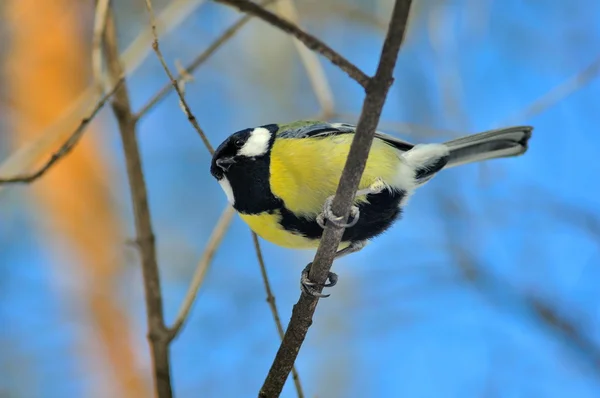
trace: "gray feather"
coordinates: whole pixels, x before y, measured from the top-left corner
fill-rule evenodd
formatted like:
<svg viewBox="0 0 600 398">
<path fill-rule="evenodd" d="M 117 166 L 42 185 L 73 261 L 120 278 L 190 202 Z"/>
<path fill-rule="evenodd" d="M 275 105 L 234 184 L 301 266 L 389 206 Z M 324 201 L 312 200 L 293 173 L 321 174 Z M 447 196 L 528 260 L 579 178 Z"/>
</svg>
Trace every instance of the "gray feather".
<svg viewBox="0 0 600 398">
<path fill-rule="evenodd" d="M 528 147 L 528 141 L 531 136 L 533 128 L 529 126 L 516 126 L 514 127 L 504 128 L 467 136 L 444 143 L 450 149 L 450 157 L 446 167 L 452 167 L 464 164 L 497 158 L 517 156 L 526 152 Z"/>
</svg>

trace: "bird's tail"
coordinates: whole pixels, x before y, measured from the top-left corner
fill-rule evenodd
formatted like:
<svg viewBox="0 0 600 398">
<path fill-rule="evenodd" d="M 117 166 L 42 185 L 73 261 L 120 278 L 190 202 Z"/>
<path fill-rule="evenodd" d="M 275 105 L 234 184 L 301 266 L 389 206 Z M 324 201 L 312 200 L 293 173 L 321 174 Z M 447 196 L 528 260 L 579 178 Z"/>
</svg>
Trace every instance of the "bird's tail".
<svg viewBox="0 0 600 398">
<path fill-rule="evenodd" d="M 521 155 L 527 151 L 528 140 L 530 139 L 533 128 L 529 126 L 518 126 L 493 130 L 459 138 L 445 143 L 450 152 L 445 168 L 452 167 L 468 163 L 503 157 L 509 157 Z"/>
</svg>

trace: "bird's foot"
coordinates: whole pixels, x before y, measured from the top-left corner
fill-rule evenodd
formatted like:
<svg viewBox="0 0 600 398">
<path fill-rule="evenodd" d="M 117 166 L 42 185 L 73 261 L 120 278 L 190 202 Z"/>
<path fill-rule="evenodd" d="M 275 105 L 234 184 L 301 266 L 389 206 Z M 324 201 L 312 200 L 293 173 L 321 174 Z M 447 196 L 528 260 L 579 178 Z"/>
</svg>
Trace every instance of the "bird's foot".
<svg viewBox="0 0 600 398">
<path fill-rule="evenodd" d="M 332 212 L 332 205 L 334 196 L 330 196 L 325 201 L 323 208 L 323 212 L 318 215 L 316 221 L 323 228 L 325 228 L 325 220 L 326 220 L 341 228 L 349 228 L 355 226 L 359 220 L 360 214 L 359 207 L 352 205 L 350 212 L 350 221 L 346 223 L 343 222 L 343 217 L 337 216 Z M 355 197 L 371 194 L 376 194 L 382 192 L 387 186 L 382 179 L 378 178 L 367 188 L 356 191 Z"/>
<path fill-rule="evenodd" d="M 330 294 L 324 294 L 318 291 L 319 286 L 323 288 L 328 287 L 332 287 L 336 285 L 338 280 L 338 275 L 332 272 L 329 272 L 326 282 L 322 285 L 315 282 L 311 281 L 309 277 L 309 273 L 312 263 L 311 261 L 304 269 L 301 274 L 301 288 L 303 292 L 310 296 L 318 298 L 325 298 L 330 296 Z"/>
<path fill-rule="evenodd" d="M 354 226 L 358 221 L 360 216 L 360 212 L 358 206 L 352 206 L 350 212 L 350 221 L 346 223 L 343 221 L 343 217 L 337 216 L 334 214 L 331 207 L 333 202 L 334 196 L 331 196 L 326 199 L 323 209 L 323 212 L 318 215 L 316 220 L 319 225 L 323 228 L 325 228 L 325 220 L 327 220 L 335 225 L 340 228 L 349 228 Z"/>
</svg>

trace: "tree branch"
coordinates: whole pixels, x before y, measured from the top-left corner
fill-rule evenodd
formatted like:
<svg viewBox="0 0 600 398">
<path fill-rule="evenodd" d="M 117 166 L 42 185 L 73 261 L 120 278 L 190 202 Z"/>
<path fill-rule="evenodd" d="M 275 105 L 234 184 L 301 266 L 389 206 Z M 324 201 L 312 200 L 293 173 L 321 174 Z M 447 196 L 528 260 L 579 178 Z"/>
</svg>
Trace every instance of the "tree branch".
<svg viewBox="0 0 600 398">
<path fill-rule="evenodd" d="M 321 118 L 326 119 L 333 115 L 335 107 L 333 92 L 327 78 L 323 67 L 316 53 L 312 51 L 302 44 L 298 39 L 291 37 L 295 48 L 303 64 L 312 87 L 313 91 L 321 109 Z M 298 13 L 294 0 L 279 0 L 275 5 L 276 9 L 281 16 L 300 26 Z"/>
<path fill-rule="evenodd" d="M 253 15 L 245 15 L 223 32 L 223 34 L 210 44 L 208 48 L 193 60 L 176 79 L 177 82 L 181 81 L 184 77 L 185 74 L 191 74 L 200 66 L 205 62 L 220 48 L 228 41 L 245 25 L 252 19 Z M 144 116 L 172 90 L 173 86 L 170 82 L 166 84 L 139 110 L 135 116 L 136 120 L 138 120 Z M 277 0 L 267 0 L 259 4 L 265 6 Z"/>
<path fill-rule="evenodd" d="M 102 96 L 97 89 L 99 84 L 95 79 L 62 114 L 51 124 L 40 132 L 34 140 L 12 154 L 0 164 L 0 172 L 8 175 L 25 174 L 35 163 L 40 153 L 46 153 L 49 147 L 53 147 L 57 142 L 66 140 L 70 133 L 70 126 L 76 124 L 86 113 L 100 101 Z M 204 0 L 173 0 L 166 6 L 157 19 L 160 28 L 164 31 L 171 30 L 177 26 L 199 6 Z M 126 74 L 131 74 L 141 63 L 146 56 L 151 38 L 151 32 L 144 28 L 123 52 L 120 57 Z M 103 81 L 107 81 L 106 72 L 102 76 Z M 0 186 L 0 192 L 5 187 Z"/>
<path fill-rule="evenodd" d="M 154 236 L 152 227 L 146 187 L 136 135 L 136 124 L 132 114 L 128 92 L 124 83 L 116 92 L 111 104 L 117 121 L 123 145 L 135 219 L 136 237 L 141 257 L 148 325 L 148 337 L 151 349 L 155 386 L 159 398 L 172 398 L 168 346 L 168 333 L 164 321 L 163 308 Z M 114 16 L 111 9 L 108 16 L 105 34 L 105 52 L 109 74 L 113 82 L 119 79 L 124 73 L 119 57 Z"/>
<path fill-rule="evenodd" d="M 124 78 L 119 78 L 112 90 L 104 95 L 96 104 L 89 115 L 81 120 L 80 124 L 58 150 L 52 155 L 48 161 L 37 170 L 29 174 L 19 175 L 7 178 L 0 177 L 0 185 L 5 184 L 11 184 L 22 183 L 27 184 L 33 182 L 42 176 L 57 162 L 62 158 L 71 152 L 77 143 L 78 143 L 89 124 L 104 106 L 111 96 L 112 97 L 124 82 Z"/>
<path fill-rule="evenodd" d="M 258 237 L 256 233 L 252 232 L 252 237 L 264 285 L 267 296 L 266 300 L 269 305 L 281 342 L 284 338 L 284 331 L 275 300 L 275 296 L 273 294 L 268 277 L 264 260 Z M 300 378 L 295 366 L 293 366 L 291 371 L 298 398 L 303 398 L 304 394 Z"/>
<path fill-rule="evenodd" d="M 186 101 L 177 81 L 170 70 L 159 47 L 158 36 L 156 29 L 156 22 L 151 0 L 146 0 L 145 2 L 150 18 L 151 27 L 153 38 L 152 47 L 170 80 L 172 85 L 179 97 L 181 107 L 189 121 L 200 136 L 204 144 L 212 155 L 214 150 L 202 128 L 199 125 L 198 121 L 192 113 Z"/>
<path fill-rule="evenodd" d="M 178 335 L 182 327 L 187 319 L 200 287 L 204 280 L 207 271 L 213 259 L 217 249 L 220 245 L 227 231 L 235 213 L 234 208 L 228 205 L 220 217 L 210 237 L 200 260 L 197 266 L 189 288 L 175 320 L 173 324 L 169 329 L 169 339 L 172 340 Z"/>
<path fill-rule="evenodd" d="M 287 33 L 292 35 L 302 42 L 308 48 L 319 53 L 328 59 L 335 65 L 345 72 L 353 79 L 366 89 L 371 79 L 367 75 L 352 63 L 314 36 L 304 31 L 294 24 L 276 15 L 257 4 L 249 0 L 213 0 L 216 2 L 226 4 L 236 8 L 243 12 L 253 15 L 278 28 Z"/>
<path fill-rule="evenodd" d="M 92 50 L 91 54 L 92 68 L 93 79 L 101 94 L 104 90 L 104 82 L 102 70 L 103 63 L 102 52 L 102 46 L 110 2 L 110 0 L 98 0 L 96 4 L 96 9 L 94 15 L 94 24 L 92 42 Z"/>
<path fill-rule="evenodd" d="M 365 167 L 367 158 L 386 97 L 393 80 L 392 76 L 401 44 L 403 40 L 411 4 L 411 0 L 396 0 L 387 34 L 383 46 L 377 72 L 366 86 L 366 95 L 357 128 L 332 206 L 334 214 L 343 215 L 343 219 L 347 220 L 359 182 Z M 299 300 L 293 309 L 290 322 L 281 345 L 259 394 L 263 398 L 278 397 L 292 368 L 312 321 L 318 299 L 302 293 Z M 318 249 L 309 274 L 311 280 L 319 284 L 325 282 L 344 230 L 331 224 L 327 223 Z"/>
</svg>

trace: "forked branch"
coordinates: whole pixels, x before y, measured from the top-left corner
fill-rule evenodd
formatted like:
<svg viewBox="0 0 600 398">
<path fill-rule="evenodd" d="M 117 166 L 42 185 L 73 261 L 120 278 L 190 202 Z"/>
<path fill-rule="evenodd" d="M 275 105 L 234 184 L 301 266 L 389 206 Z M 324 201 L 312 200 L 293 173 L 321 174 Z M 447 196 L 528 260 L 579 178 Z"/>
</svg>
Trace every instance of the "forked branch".
<svg viewBox="0 0 600 398">
<path fill-rule="evenodd" d="M 245 13 L 253 15 L 295 37 L 311 50 L 318 52 L 349 75 L 353 79 L 366 89 L 371 79 L 356 66 L 319 39 L 312 35 L 304 31 L 296 25 L 286 20 L 267 10 L 260 5 L 249 0 L 214 0 L 217 2 L 229 5 L 234 7 Z"/>
<path fill-rule="evenodd" d="M 363 172 L 383 106 L 393 79 L 393 72 L 405 32 L 410 8 L 411 0 L 396 0 L 388 30 L 383 46 L 377 71 L 374 77 L 370 79 L 366 85 L 366 94 L 357 128 L 332 206 L 333 212 L 347 220 L 356 191 Z M 291 370 L 310 326 L 318 302 L 317 298 L 302 293 L 292 312 L 292 316 L 283 340 L 264 383 L 259 393 L 259 397 L 270 398 L 279 396 Z M 311 280 L 321 285 L 325 282 L 336 252 L 345 229 L 327 223 L 309 275 Z"/>
</svg>

